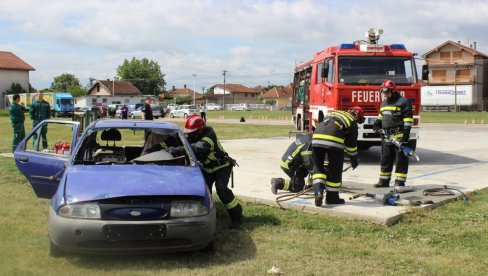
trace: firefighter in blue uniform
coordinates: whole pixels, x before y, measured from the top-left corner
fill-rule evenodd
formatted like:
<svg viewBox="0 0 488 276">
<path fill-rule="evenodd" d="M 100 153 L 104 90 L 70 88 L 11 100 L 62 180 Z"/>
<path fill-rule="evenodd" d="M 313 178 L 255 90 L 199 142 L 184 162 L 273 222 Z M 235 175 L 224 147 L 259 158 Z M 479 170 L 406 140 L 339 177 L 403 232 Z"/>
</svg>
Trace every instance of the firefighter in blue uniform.
<svg viewBox="0 0 488 276">
<path fill-rule="evenodd" d="M 321 206 L 323 202 L 323 198 L 324 188 L 326 191 L 326 204 L 343 204 L 346 202 L 339 197 L 339 190 L 342 185 L 342 177 L 344 158 L 344 149 L 349 156 L 352 168 L 354 169 L 358 166 L 357 155 L 357 146 L 358 124 L 365 122 L 363 110 L 359 107 L 355 106 L 346 111 L 335 111 L 329 112 L 322 122 L 319 123 L 312 137 L 312 155 L 314 167 L 313 178 L 313 188 L 315 195 L 315 206 Z M 328 164 L 324 166 L 324 162 L 326 157 L 328 158 Z"/>
<path fill-rule="evenodd" d="M 48 102 L 44 100 L 44 95 L 42 91 L 37 91 L 37 99 L 30 105 L 29 112 L 31 120 L 32 120 L 33 128 L 39 124 L 42 121 L 51 117 L 51 110 L 50 106 Z M 47 137 L 46 138 L 47 132 L 47 125 L 44 125 L 41 129 L 42 148 L 47 150 L 48 146 Z M 33 141 L 37 146 L 38 140 L 37 142 L 38 137 L 36 132 L 33 136 Z"/>
<path fill-rule="evenodd" d="M 413 122 L 413 115 L 411 103 L 396 90 L 396 84 L 390 80 L 384 80 L 379 91 L 384 94 L 384 99 L 380 107 L 379 118 L 374 123 L 374 129 L 383 129 L 395 139 L 399 140 L 403 143 L 408 144 L 412 149 L 415 146 L 410 143 L 410 133 Z M 396 178 L 394 184 L 396 186 L 405 186 L 408 170 L 408 157 L 403 154 L 390 142 L 382 141 L 381 168 L 380 177 L 378 183 L 373 187 L 388 187 L 390 182 L 394 163 L 396 158 L 396 170 L 395 168 Z"/>
<path fill-rule="evenodd" d="M 305 179 L 309 173 L 313 172 L 312 152 L 311 147 L 312 134 L 310 133 L 297 138 L 287 149 L 285 153 L 282 157 L 281 168 L 291 179 L 275 178 L 271 178 L 271 190 L 273 194 L 277 194 L 278 189 L 293 192 L 298 192 L 302 191 L 305 185 Z"/>
<path fill-rule="evenodd" d="M 230 158 L 221 145 L 212 127 L 207 126 L 204 120 L 199 115 L 192 115 L 186 121 L 184 130 L 195 154 L 201 165 L 203 174 L 210 191 L 212 191 L 212 187 L 214 183 L 219 198 L 225 206 L 231 219 L 229 229 L 239 229 L 243 223 L 242 208 L 232 191 L 228 186 L 229 181 L 233 168 L 236 164 L 234 159 Z M 178 155 L 184 149 L 181 147 L 170 147 L 169 152 L 174 155 Z"/>
<path fill-rule="evenodd" d="M 13 138 L 12 148 L 12 152 L 14 152 L 17 146 L 22 140 L 25 136 L 25 131 L 24 124 L 25 118 L 24 111 L 25 113 L 25 108 L 23 103 L 19 104 L 20 102 L 20 95 L 16 93 L 13 97 L 13 101 L 10 106 L 9 113 L 10 118 L 13 130 L 14 137 Z"/>
</svg>

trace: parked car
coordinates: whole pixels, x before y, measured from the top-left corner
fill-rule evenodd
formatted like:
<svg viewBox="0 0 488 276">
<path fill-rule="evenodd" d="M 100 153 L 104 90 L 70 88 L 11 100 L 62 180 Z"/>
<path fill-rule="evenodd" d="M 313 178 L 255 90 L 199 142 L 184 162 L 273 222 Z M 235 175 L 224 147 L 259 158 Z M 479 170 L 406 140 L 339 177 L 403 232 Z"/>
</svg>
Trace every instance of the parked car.
<svg viewBox="0 0 488 276">
<path fill-rule="evenodd" d="M 195 114 L 199 115 L 199 110 L 193 105 L 179 105 L 181 106 L 177 106 L 176 109 L 170 111 L 170 117 L 173 118 L 178 117 L 182 117 L 187 118 L 192 115 Z"/>
<path fill-rule="evenodd" d="M 142 117 L 142 107 L 143 106 L 139 107 L 135 110 L 131 111 L 129 111 L 128 116 L 133 119 L 143 118 Z M 159 108 L 155 108 L 156 106 L 151 105 L 152 110 L 154 119 L 159 119 L 157 118 L 161 117 L 161 111 Z"/>
<path fill-rule="evenodd" d="M 126 121 L 107 119 L 90 124 L 80 137 L 78 133 L 80 126 L 79 122 L 52 120 L 46 120 L 37 125 L 17 147 L 14 156 L 18 168 L 27 179 L 38 197 L 52 199 L 49 206 L 48 233 L 51 256 L 62 256 L 65 252 L 107 254 L 189 251 L 202 249 L 207 250 L 212 249 L 216 230 L 216 208 L 195 156 L 181 129 L 175 124 L 150 121 Z M 51 136 L 57 134 L 65 139 L 63 151 L 53 144 L 53 148 L 45 149 L 33 147 L 34 135 L 43 127 L 49 128 Z M 172 155 L 159 144 L 164 141 L 169 146 L 182 146 L 185 150 L 178 155 Z"/>
<path fill-rule="evenodd" d="M 164 118 L 168 112 L 167 109 L 167 107 L 163 104 L 158 104 L 160 105 L 156 105 L 152 106 L 153 112 L 159 112 L 158 118 L 159 117 Z"/>
<path fill-rule="evenodd" d="M 214 103 L 209 103 L 206 105 L 207 111 L 219 111 L 223 109 L 221 105 Z"/>
<path fill-rule="evenodd" d="M 234 105 L 231 109 L 233 111 L 250 111 L 249 105 L 244 103 L 242 104 L 238 104 Z"/>
<path fill-rule="evenodd" d="M 91 110 L 91 108 L 89 107 L 76 107 L 75 110 L 75 112 L 85 112 Z"/>
<path fill-rule="evenodd" d="M 167 106 L 168 112 L 172 110 L 176 109 L 176 108 L 178 105 L 174 103 L 169 104 Z"/>
<path fill-rule="evenodd" d="M 288 103 L 284 106 L 280 108 L 280 111 L 291 111 L 292 109 L 292 103 L 290 102 Z"/>
<path fill-rule="evenodd" d="M 91 111 L 97 113 L 96 117 L 99 119 L 102 118 L 106 118 L 108 114 L 107 112 L 107 108 L 105 106 L 101 105 L 96 105 L 91 108 Z"/>
</svg>

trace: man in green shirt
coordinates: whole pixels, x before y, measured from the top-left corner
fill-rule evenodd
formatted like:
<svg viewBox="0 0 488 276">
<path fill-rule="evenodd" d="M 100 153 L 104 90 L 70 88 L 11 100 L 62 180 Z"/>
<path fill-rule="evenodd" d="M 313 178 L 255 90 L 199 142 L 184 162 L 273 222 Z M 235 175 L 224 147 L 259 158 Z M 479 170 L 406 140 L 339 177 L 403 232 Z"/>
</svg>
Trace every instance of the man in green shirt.
<svg viewBox="0 0 488 276">
<path fill-rule="evenodd" d="M 30 117 L 33 123 L 33 129 L 37 125 L 42 121 L 50 118 L 51 112 L 50 106 L 48 102 L 44 100 L 44 96 L 43 92 L 39 91 L 37 93 L 37 99 L 33 101 L 30 107 Z M 41 130 L 41 134 L 42 144 L 43 149 L 47 149 L 48 145 L 46 136 L 47 132 L 47 127 L 48 126 L 44 125 Z M 34 143 L 37 143 L 37 132 L 33 136 Z"/>
<path fill-rule="evenodd" d="M 25 136 L 25 130 L 24 125 L 25 117 L 24 112 L 25 110 L 24 103 L 20 103 L 20 95 L 16 93 L 13 97 L 13 101 L 10 106 L 9 113 L 12 126 L 13 130 L 12 152 L 14 152 L 17 146 L 22 140 Z"/>
</svg>

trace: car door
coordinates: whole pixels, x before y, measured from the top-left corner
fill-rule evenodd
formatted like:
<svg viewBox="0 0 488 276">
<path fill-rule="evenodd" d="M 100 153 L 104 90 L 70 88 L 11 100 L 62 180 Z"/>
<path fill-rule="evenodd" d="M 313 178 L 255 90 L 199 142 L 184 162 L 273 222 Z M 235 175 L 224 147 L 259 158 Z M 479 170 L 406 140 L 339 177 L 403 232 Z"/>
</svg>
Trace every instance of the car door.
<svg viewBox="0 0 488 276">
<path fill-rule="evenodd" d="M 51 198 L 54 194 L 64 173 L 65 168 L 71 156 L 78 139 L 80 122 L 45 120 L 33 128 L 27 136 L 23 139 L 14 152 L 14 159 L 19 170 L 28 180 L 37 196 L 41 198 Z"/>
</svg>

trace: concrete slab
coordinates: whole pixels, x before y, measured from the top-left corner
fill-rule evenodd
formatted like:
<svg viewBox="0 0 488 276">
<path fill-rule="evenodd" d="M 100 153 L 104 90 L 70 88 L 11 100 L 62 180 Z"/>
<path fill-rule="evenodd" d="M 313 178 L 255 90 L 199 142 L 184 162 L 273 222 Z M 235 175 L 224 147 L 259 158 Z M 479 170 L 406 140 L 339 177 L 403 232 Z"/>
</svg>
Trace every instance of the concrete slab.
<svg viewBox="0 0 488 276">
<path fill-rule="evenodd" d="M 417 153 L 420 157 L 420 162 L 411 161 L 408 176 L 407 184 L 415 187 L 417 192 L 401 194 L 401 198 L 416 200 L 433 200 L 435 204 L 421 206 L 425 208 L 434 208 L 461 195 L 436 197 L 426 197 L 421 194 L 424 189 L 444 187 L 444 185 L 468 192 L 488 187 L 488 181 L 484 173 L 488 170 L 488 125 L 430 124 L 423 124 L 417 149 Z M 289 144 L 295 140 L 291 138 L 246 139 L 222 141 L 222 145 L 240 165 L 234 169 L 235 194 L 242 200 L 277 206 L 276 198 L 283 194 L 273 195 L 270 190 L 270 178 L 275 177 L 286 177 L 279 167 L 280 159 Z M 346 204 L 316 207 L 310 194 L 281 203 L 282 207 L 308 212 L 350 217 L 387 225 L 391 225 L 397 222 L 410 207 L 402 206 L 385 206 L 371 199 L 363 198 L 348 200 L 352 194 L 341 193 L 341 197 L 346 200 Z M 360 164 L 356 170 L 349 170 L 343 174 L 343 186 L 361 193 L 365 192 L 388 193 L 388 188 L 375 189 L 371 186 L 377 182 L 379 173 L 380 147 L 374 147 L 359 154 Z"/>
</svg>

